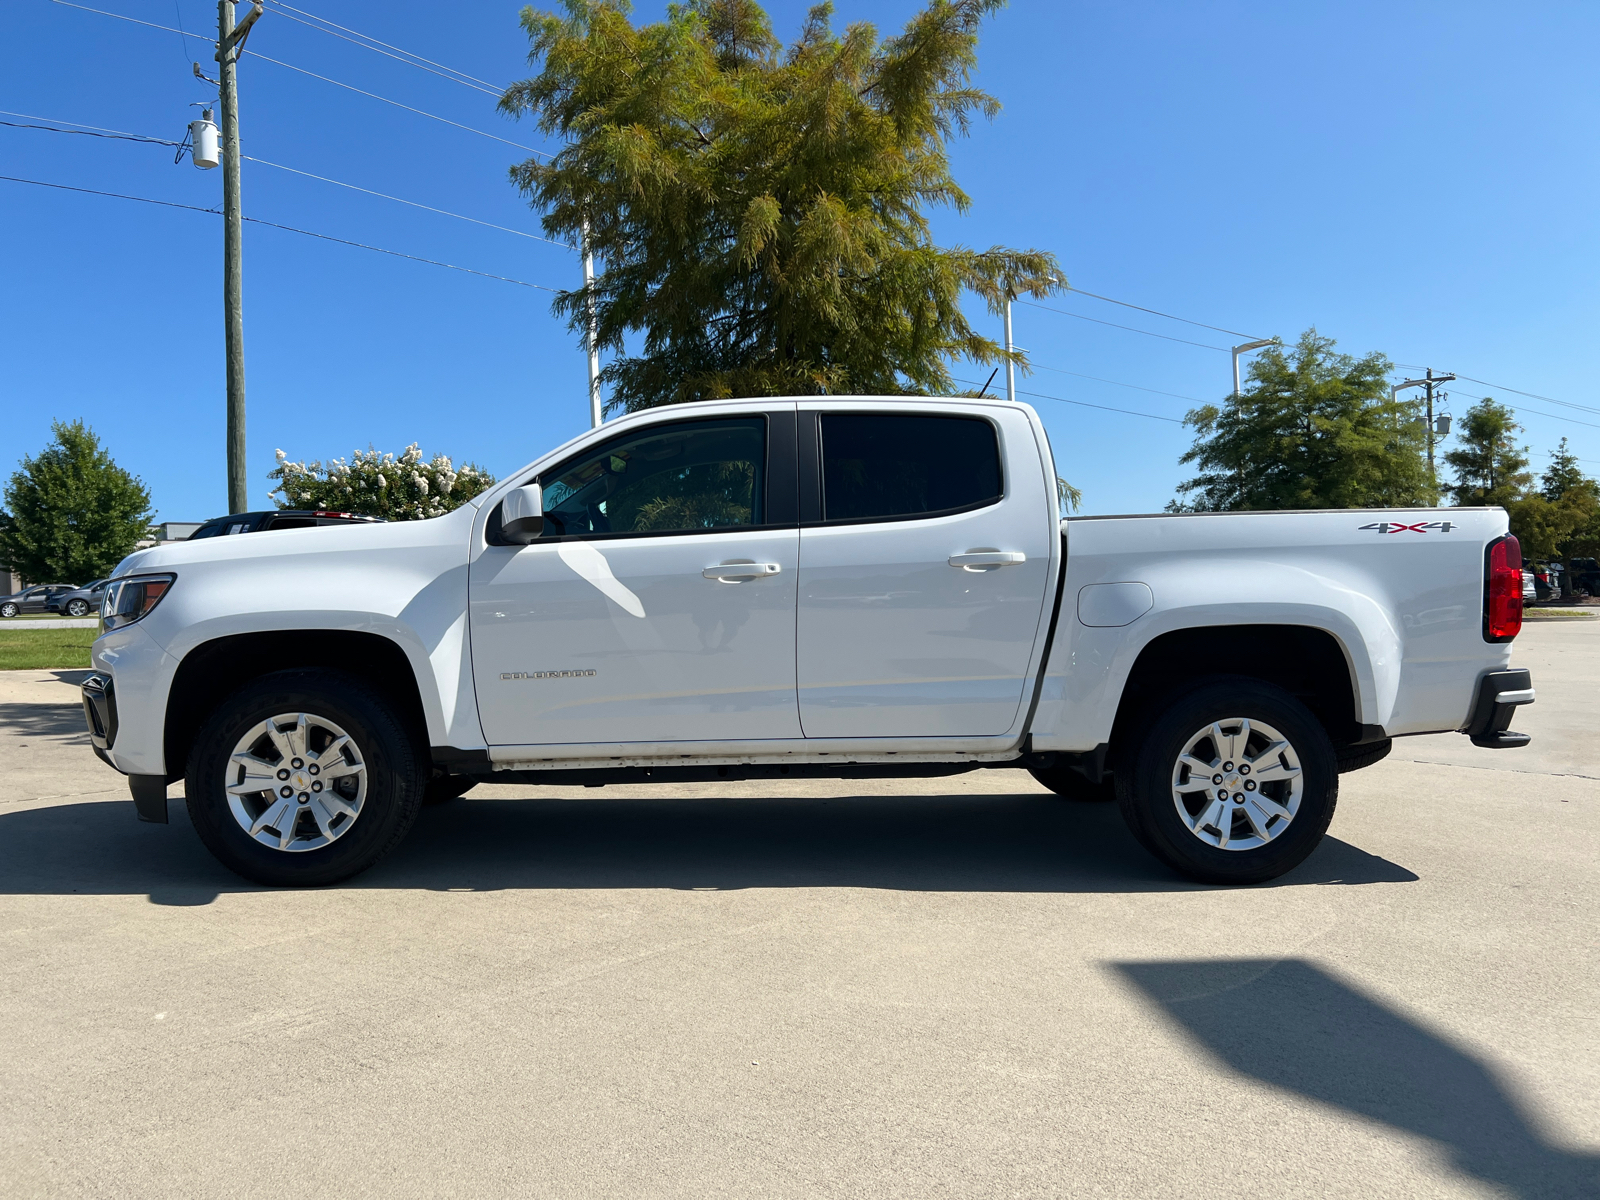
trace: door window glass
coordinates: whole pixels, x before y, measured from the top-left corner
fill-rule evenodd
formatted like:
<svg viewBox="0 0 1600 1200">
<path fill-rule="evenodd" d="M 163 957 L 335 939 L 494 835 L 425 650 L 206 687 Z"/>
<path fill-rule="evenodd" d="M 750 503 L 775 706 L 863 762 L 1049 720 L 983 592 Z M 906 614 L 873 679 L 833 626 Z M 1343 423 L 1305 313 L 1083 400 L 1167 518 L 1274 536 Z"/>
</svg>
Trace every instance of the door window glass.
<svg viewBox="0 0 1600 1200">
<path fill-rule="evenodd" d="M 1002 493 L 999 449 L 994 427 L 981 418 L 902 414 L 832 413 L 822 415 L 822 455 L 825 521 L 834 522 L 919 516 L 975 507 L 998 500 Z"/>
<path fill-rule="evenodd" d="M 767 435 L 764 418 L 758 416 L 662 425 L 619 439 L 540 478 L 548 536 L 697 532 L 763 524 Z"/>
</svg>

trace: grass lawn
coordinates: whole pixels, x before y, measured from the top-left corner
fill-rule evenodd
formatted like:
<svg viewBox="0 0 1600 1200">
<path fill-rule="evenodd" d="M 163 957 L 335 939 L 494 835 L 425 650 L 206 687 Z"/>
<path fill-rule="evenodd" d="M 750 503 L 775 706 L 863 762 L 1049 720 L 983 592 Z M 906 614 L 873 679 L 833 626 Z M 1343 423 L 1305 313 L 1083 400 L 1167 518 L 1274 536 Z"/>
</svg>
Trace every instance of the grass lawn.
<svg viewBox="0 0 1600 1200">
<path fill-rule="evenodd" d="M 29 630 L 0 626 L 0 670 L 86 668 L 90 666 L 90 649 L 99 631 L 93 628 Z"/>
</svg>

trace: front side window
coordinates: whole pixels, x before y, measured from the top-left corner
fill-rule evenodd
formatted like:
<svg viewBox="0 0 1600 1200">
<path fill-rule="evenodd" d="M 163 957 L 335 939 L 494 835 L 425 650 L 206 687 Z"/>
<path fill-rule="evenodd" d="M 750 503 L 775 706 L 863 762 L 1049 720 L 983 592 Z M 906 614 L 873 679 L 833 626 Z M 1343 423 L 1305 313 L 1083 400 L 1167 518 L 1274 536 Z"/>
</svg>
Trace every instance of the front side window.
<svg viewBox="0 0 1600 1200">
<path fill-rule="evenodd" d="M 997 501 L 1003 493 L 998 439 L 992 424 L 980 418 L 903 414 L 833 413 L 822 416 L 823 520 L 830 522 L 907 518 L 968 509 Z"/>
<path fill-rule="evenodd" d="M 763 524 L 766 463 L 766 422 L 762 416 L 676 423 L 654 427 L 617 440 L 541 476 L 547 536 L 690 533 Z"/>
</svg>

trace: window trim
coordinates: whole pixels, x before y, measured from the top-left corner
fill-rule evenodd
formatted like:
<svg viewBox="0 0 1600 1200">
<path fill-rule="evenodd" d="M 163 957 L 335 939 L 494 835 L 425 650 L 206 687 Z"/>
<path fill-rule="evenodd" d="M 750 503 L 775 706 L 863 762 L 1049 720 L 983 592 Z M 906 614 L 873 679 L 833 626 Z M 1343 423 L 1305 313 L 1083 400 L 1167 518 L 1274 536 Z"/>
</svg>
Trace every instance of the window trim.
<svg viewBox="0 0 1600 1200">
<path fill-rule="evenodd" d="M 800 469 L 803 489 L 809 483 L 814 490 L 814 517 L 805 519 L 809 496 L 802 495 L 802 527 L 815 528 L 926 521 L 978 511 L 1004 503 L 1010 493 L 1005 449 L 1004 432 L 999 422 L 986 414 L 976 413 L 947 414 L 918 411 L 863 409 L 817 409 L 801 413 L 801 418 L 812 417 L 809 430 L 803 429 L 799 441 L 801 457 Z M 827 518 L 823 457 L 824 453 L 822 419 L 829 415 L 976 420 L 989 424 L 994 435 L 1000 478 L 1000 491 L 997 496 L 961 506 L 935 511 L 862 518 Z"/>
<path fill-rule="evenodd" d="M 537 471 L 515 486 L 525 486 L 556 474 L 579 462 L 603 453 L 619 442 L 671 427 L 757 418 L 763 422 L 763 439 L 766 458 L 762 468 L 764 493 L 762 500 L 765 513 L 770 516 L 773 509 L 774 451 L 786 452 L 792 461 L 794 445 L 792 430 L 785 430 L 772 418 L 784 415 L 782 410 L 759 409 L 740 413 L 711 414 L 657 422 L 623 431 L 608 439 L 590 443 L 573 454 Z M 488 514 L 484 530 L 485 544 L 520 548 L 569 542 L 736 534 L 743 532 L 779 530 L 796 527 L 798 522 L 794 520 L 693 530 L 664 530 L 542 535 L 530 543 L 511 543 L 504 540 L 501 533 L 503 497 Z M 793 513 L 793 500 L 786 505 L 789 514 Z"/>
</svg>

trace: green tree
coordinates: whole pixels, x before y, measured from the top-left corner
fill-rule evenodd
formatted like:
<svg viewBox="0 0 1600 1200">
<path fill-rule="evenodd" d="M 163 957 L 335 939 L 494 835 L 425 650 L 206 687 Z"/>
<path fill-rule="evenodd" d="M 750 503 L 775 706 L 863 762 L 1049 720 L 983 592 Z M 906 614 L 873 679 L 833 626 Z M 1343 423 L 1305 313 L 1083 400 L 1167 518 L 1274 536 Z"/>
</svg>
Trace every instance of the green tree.
<svg viewBox="0 0 1600 1200">
<path fill-rule="evenodd" d="M 1522 431 L 1510 408 L 1485 397 L 1466 412 L 1460 424 L 1457 448 L 1443 455 L 1444 462 L 1455 471 L 1456 481 L 1450 488 L 1456 504 L 1463 506 L 1496 505 L 1508 508 L 1522 497 L 1533 480 L 1528 468 L 1527 448 L 1516 445 L 1516 434 Z"/>
<path fill-rule="evenodd" d="M 1360 359 L 1334 352 L 1335 340 L 1318 335 L 1314 328 L 1306 331 L 1293 348 L 1269 347 L 1251 365 L 1245 390 L 1218 405 L 1207 405 L 1189 412 L 1184 421 L 1196 430 L 1196 441 L 1180 462 L 1198 464 L 1200 473 L 1177 488 L 1190 499 L 1169 504 L 1172 511 L 1214 511 L 1254 509 L 1401 507 L 1434 503 L 1435 493 L 1424 460 L 1424 442 L 1416 402 L 1392 400 L 1386 377 L 1392 364 L 1376 352 Z"/>
<path fill-rule="evenodd" d="M 142 481 L 116 465 L 91 429 L 81 421 L 52 423 L 55 440 L 36 457 L 24 457 L 4 490 L 5 511 L 0 511 L 0 562 L 31 581 L 82 583 L 107 575 L 148 533 L 151 514 L 150 496 Z"/>
<path fill-rule="evenodd" d="M 492 475 L 471 463 L 455 469 L 449 456 L 439 455 L 426 461 L 415 442 L 397 456 L 372 450 L 354 451 L 350 460 L 339 458 L 328 461 L 292 462 L 281 448 L 276 451 L 278 465 L 268 476 L 280 482 L 270 495 L 279 508 L 304 508 L 347 511 L 393 520 L 426 519 L 449 512 L 496 483 Z"/>
<path fill-rule="evenodd" d="M 538 75 L 508 88 L 500 104 L 507 113 L 535 115 L 540 129 L 565 143 L 551 161 L 528 160 L 511 171 L 552 237 L 578 244 L 586 234 L 603 267 L 592 288 L 560 293 L 553 306 L 581 331 L 593 297 L 598 343 L 615 355 L 602 372 L 612 407 L 635 410 L 660 404 L 734 396 L 951 391 L 948 362 L 958 355 L 989 364 L 1006 358 L 1004 348 L 971 327 L 959 302 L 974 292 L 998 315 L 1008 294 L 1042 296 L 1066 286 L 1059 265 L 1048 252 L 935 246 L 925 214 L 931 205 L 966 210 L 970 201 L 949 173 L 947 142 L 967 132 L 974 113 L 993 118 L 999 104 L 970 83 L 979 23 L 1004 0 L 932 0 L 896 37 L 884 40 L 865 22 L 834 32 L 831 3 L 812 8 L 796 40 L 784 49 L 755 0 L 684 0 L 656 24 L 633 25 L 627 0 L 565 0 L 563 13 L 522 10 Z"/>
<path fill-rule="evenodd" d="M 1509 506 L 1512 532 L 1518 537 L 1525 557 L 1531 560 L 1559 559 L 1567 566 L 1566 559 L 1577 556 L 1592 556 L 1600 551 L 1600 484 L 1582 472 L 1564 437 L 1540 481 L 1539 491 L 1512 501 Z"/>
</svg>

